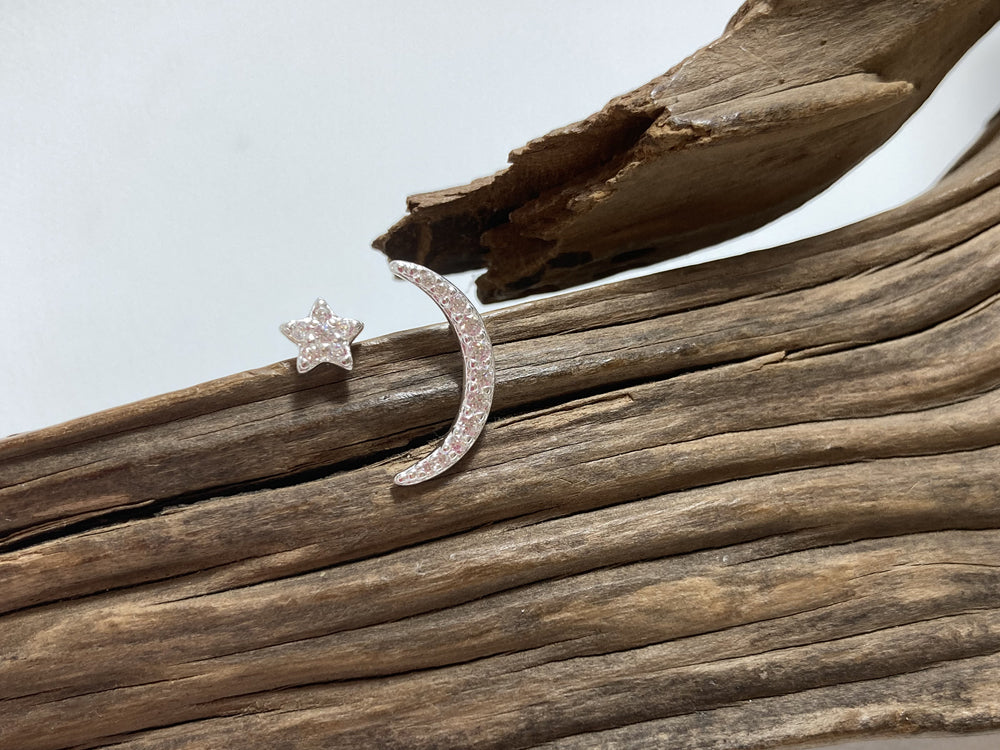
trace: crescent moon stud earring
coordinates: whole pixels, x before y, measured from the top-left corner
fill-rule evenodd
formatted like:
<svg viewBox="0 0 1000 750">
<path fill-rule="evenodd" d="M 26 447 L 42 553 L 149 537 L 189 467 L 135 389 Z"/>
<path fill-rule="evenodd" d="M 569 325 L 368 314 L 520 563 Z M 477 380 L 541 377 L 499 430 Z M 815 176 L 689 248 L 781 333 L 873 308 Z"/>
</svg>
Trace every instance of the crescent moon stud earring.
<svg viewBox="0 0 1000 750">
<path fill-rule="evenodd" d="M 429 455 L 396 475 L 393 482 L 398 485 L 413 485 L 438 476 L 458 462 L 471 448 L 483 430 L 492 404 L 495 381 L 495 368 L 491 343 L 482 319 L 472 303 L 458 288 L 440 275 L 418 264 L 402 261 L 391 261 L 389 267 L 393 274 L 412 283 L 430 296 L 442 311 L 458 338 L 464 362 L 463 390 L 460 411 L 451 428 L 439 446 Z"/>
<path fill-rule="evenodd" d="M 471 301 L 454 285 L 442 276 L 418 264 L 402 261 L 391 261 L 388 266 L 394 275 L 410 282 L 428 294 L 444 313 L 458 339 L 464 362 L 463 390 L 460 410 L 451 428 L 441 443 L 432 453 L 396 475 L 394 481 L 398 486 L 413 485 L 434 478 L 452 467 L 470 450 L 485 426 L 492 404 L 495 381 L 495 369 L 491 342 L 481 317 Z M 330 363 L 350 370 L 354 366 L 350 345 L 363 328 L 362 322 L 335 315 L 324 300 L 317 299 L 308 318 L 290 321 L 280 326 L 281 332 L 298 346 L 297 370 L 303 374 L 321 363 Z"/>
</svg>

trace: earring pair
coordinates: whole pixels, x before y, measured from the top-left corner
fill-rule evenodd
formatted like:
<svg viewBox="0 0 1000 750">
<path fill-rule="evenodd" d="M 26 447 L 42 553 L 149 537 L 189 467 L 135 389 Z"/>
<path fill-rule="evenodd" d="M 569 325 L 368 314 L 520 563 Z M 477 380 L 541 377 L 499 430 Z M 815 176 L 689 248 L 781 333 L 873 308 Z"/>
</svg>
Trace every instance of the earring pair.
<svg viewBox="0 0 1000 750">
<path fill-rule="evenodd" d="M 443 312 L 458 339 L 464 362 L 463 393 L 459 413 L 445 438 L 432 453 L 396 475 L 393 482 L 398 485 L 413 485 L 436 477 L 457 463 L 471 448 L 484 428 L 492 403 L 495 380 L 495 368 L 491 343 L 481 316 L 468 298 L 454 285 L 442 276 L 418 264 L 402 261 L 390 261 L 389 268 L 394 275 L 410 282 L 428 294 Z M 348 370 L 353 368 L 352 343 L 363 329 L 363 322 L 337 316 L 323 299 L 316 299 L 309 317 L 287 322 L 280 326 L 281 332 L 298 346 L 297 369 L 301 374 L 322 363 L 330 363 Z"/>
</svg>

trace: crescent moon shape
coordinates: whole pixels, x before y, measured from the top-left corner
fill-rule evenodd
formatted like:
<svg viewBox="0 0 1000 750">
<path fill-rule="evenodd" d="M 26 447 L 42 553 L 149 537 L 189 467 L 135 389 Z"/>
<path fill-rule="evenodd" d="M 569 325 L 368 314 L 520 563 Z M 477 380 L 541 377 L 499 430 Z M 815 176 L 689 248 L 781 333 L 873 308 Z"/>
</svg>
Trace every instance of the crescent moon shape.
<svg viewBox="0 0 1000 750">
<path fill-rule="evenodd" d="M 459 340 L 464 362 L 463 395 L 459 414 L 442 442 L 430 455 L 397 474 L 393 481 L 398 485 L 413 485 L 438 476 L 459 461 L 470 449 L 484 428 L 492 403 L 495 380 L 495 369 L 491 343 L 480 315 L 468 298 L 456 287 L 442 276 L 418 264 L 402 261 L 391 261 L 388 266 L 393 274 L 412 283 L 429 295 L 443 312 Z"/>
</svg>

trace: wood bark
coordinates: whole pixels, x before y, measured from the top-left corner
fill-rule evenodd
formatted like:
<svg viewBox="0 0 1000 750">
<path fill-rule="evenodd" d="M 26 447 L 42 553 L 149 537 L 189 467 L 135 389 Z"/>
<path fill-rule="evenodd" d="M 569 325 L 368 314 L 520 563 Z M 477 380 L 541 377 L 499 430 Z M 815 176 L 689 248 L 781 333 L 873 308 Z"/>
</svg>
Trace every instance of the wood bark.
<svg viewBox="0 0 1000 750">
<path fill-rule="evenodd" d="M 720 38 L 644 86 L 616 98 L 587 119 L 552 132 L 510 153 L 510 167 L 472 184 L 409 197 L 408 214 L 374 244 L 392 258 L 415 260 L 443 272 L 487 267 L 477 283 L 481 301 L 492 302 L 561 289 L 711 245 L 761 226 L 818 194 L 886 140 L 916 110 L 965 50 L 1000 18 L 998 0 L 752 0 L 743 5 Z"/>
<path fill-rule="evenodd" d="M 451 474 L 420 486 L 396 489 L 390 477 L 433 444 L 457 406 L 461 367 L 455 343 L 444 324 L 358 345 L 355 371 L 320 370 L 298 377 L 289 361 L 0 443 L 0 747 L 34 750 L 57 748 L 600 747 L 763 748 L 867 734 L 1000 729 L 1000 128 L 997 121 L 965 160 L 937 186 L 911 204 L 847 228 L 793 245 L 552 298 L 488 315 L 498 366 L 496 410 L 478 446 Z"/>
</svg>

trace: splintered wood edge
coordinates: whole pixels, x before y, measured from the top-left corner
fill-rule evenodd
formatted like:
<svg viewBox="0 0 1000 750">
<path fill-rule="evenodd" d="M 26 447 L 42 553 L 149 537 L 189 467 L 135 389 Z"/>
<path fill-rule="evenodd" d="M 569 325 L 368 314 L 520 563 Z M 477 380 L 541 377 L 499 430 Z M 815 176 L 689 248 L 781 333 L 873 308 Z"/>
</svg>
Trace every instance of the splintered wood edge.
<svg viewBox="0 0 1000 750">
<path fill-rule="evenodd" d="M 989 0 L 961 4 L 942 0 L 920 0 L 901 12 L 897 2 L 853 0 L 842 4 L 746 2 L 718 39 L 651 82 L 615 99 L 585 120 L 549 133 L 512 152 L 508 168 L 468 185 L 409 197 L 408 214 L 373 244 L 392 258 L 417 261 L 443 272 L 488 267 L 477 283 L 480 300 L 492 302 L 562 289 L 711 245 L 762 226 L 819 193 L 880 145 L 914 112 L 963 53 L 1000 18 L 1000 6 Z"/>
</svg>

